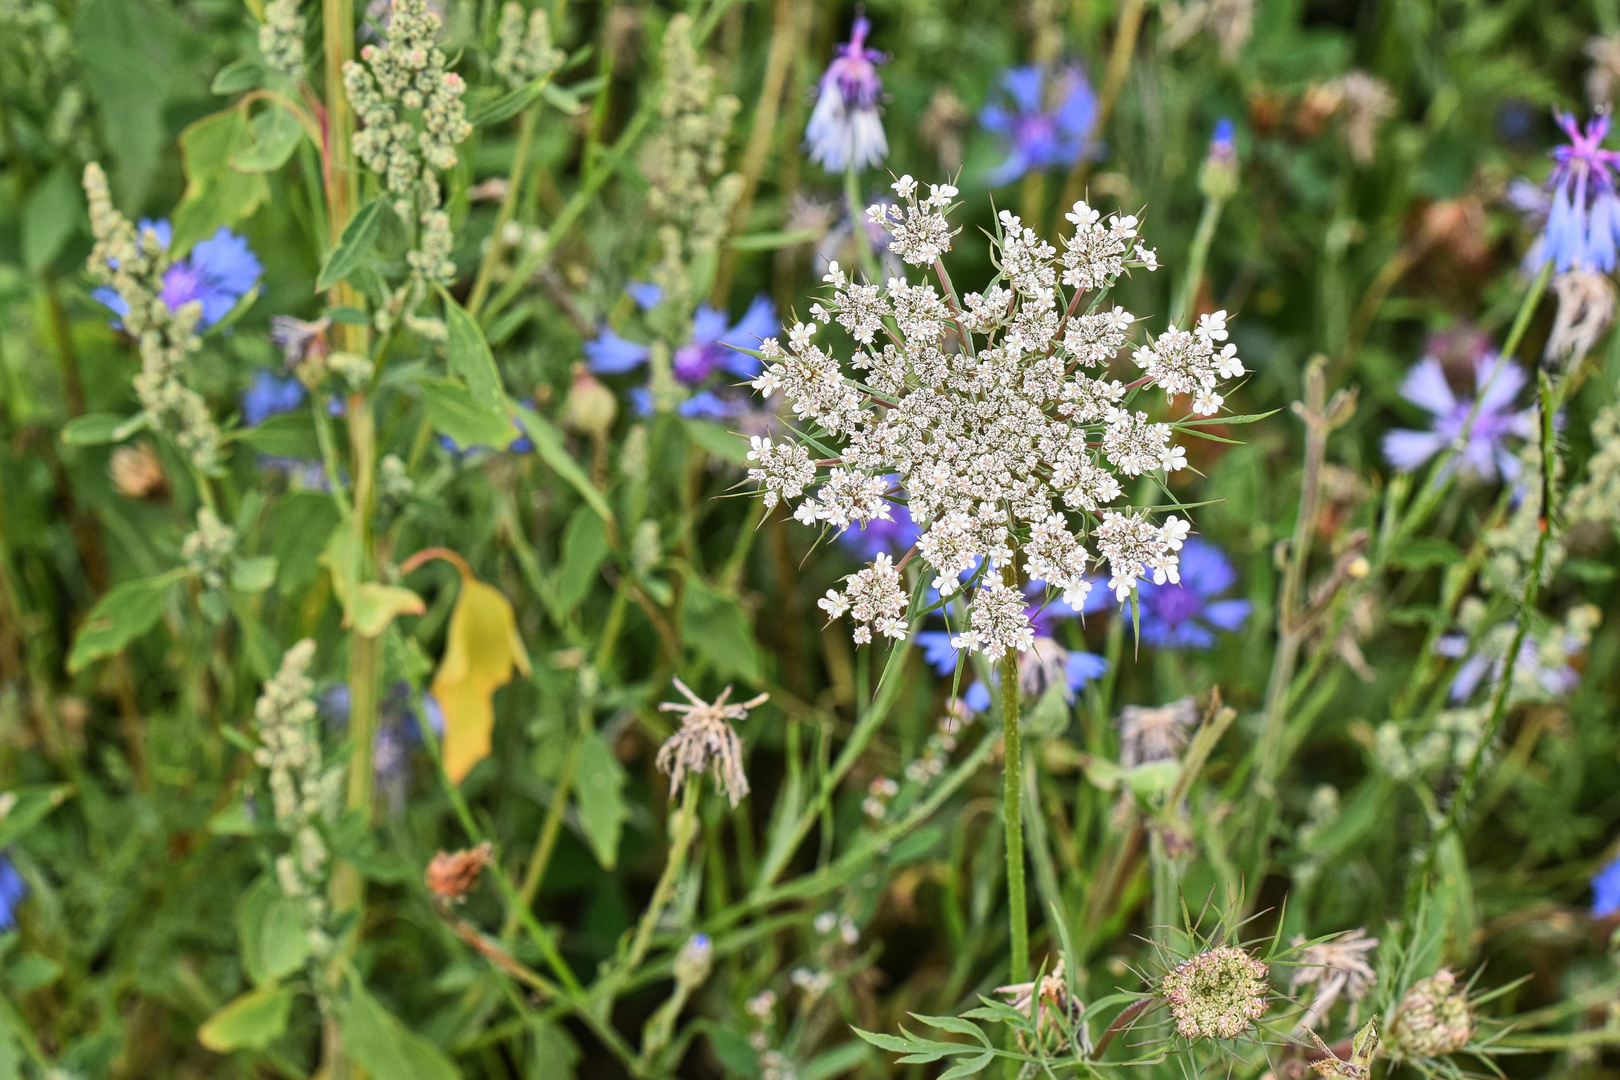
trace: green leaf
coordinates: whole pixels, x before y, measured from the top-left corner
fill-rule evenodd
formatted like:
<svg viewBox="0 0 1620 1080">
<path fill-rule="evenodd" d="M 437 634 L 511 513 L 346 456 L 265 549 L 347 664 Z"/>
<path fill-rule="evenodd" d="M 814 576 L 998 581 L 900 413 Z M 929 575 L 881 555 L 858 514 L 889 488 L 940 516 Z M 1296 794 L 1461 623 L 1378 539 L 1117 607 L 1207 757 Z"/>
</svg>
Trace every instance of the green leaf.
<svg viewBox="0 0 1620 1080">
<path fill-rule="evenodd" d="M 622 826 L 630 814 L 624 795 L 627 774 L 604 739 L 593 733 L 583 736 L 579 746 L 576 767 L 576 799 L 581 826 L 595 856 L 604 869 L 614 870 Z"/>
<path fill-rule="evenodd" d="M 554 1080 L 575 1080 L 575 1067 L 583 1056 L 576 1042 L 560 1024 L 531 1012 L 527 1025 L 531 1040 L 530 1056 L 531 1066 L 527 1075 Z"/>
<path fill-rule="evenodd" d="M 308 928 L 301 903 L 293 898 L 277 894 L 265 907 L 258 928 L 259 954 L 267 980 L 279 980 L 301 969 L 311 953 Z"/>
<path fill-rule="evenodd" d="M 403 1024 L 386 1010 L 366 989 L 358 977 L 351 974 L 347 982 L 348 991 L 338 1008 L 345 1049 L 352 1058 L 379 1080 L 459 1080 L 461 1074 L 450 1059 L 435 1045 Z"/>
<path fill-rule="evenodd" d="M 914 1013 L 909 1013 L 913 1018 L 932 1027 L 956 1034 L 970 1037 L 987 1047 L 991 1045 L 981 1028 L 972 1022 L 953 1016 L 933 1016 Z"/>
<path fill-rule="evenodd" d="M 369 638 L 378 637 L 398 615 L 421 615 L 425 610 L 425 604 L 417 594 L 408 588 L 365 581 L 357 586 L 344 625 Z"/>
<path fill-rule="evenodd" d="M 211 236 L 221 227 L 237 225 L 269 198 L 269 188 L 264 176 L 234 171 L 230 160 L 253 145 L 253 137 L 244 109 L 234 106 L 192 123 L 180 135 L 182 162 L 187 182 L 185 194 L 173 215 L 172 253 L 183 254 L 196 242 Z"/>
<path fill-rule="evenodd" d="M 451 439 L 463 450 L 479 447 L 503 449 L 511 443 L 518 433 L 504 409 L 492 411 L 474 398 L 470 390 L 456 379 L 426 377 L 418 381 L 430 424 L 438 431 Z"/>
<path fill-rule="evenodd" d="M 915 1044 L 908 1038 L 901 1038 L 879 1033 L 869 1032 L 859 1028 L 853 1028 L 856 1034 L 865 1041 L 883 1050 L 896 1053 L 905 1053 L 911 1051 Z"/>
<path fill-rule="evenodd" d="M 1391 560 L 1394 565 L 1410 569 L 1423 569 L 1439 566 L 1447 566 L 1462 562 L 1465 556 L 1459 548 L 1444 539 L 1430 537 L 1413 539 L 1402 545 Z"/>
<path fill-rule="evenodd" d="M 238 898 L 233 913 L 233 918 L 243 967 L 252 983 L 262 986 L 273 981 L 264 958 L 262 927 L 271 904 L 283 897 L 273 872 L 266 872 L 257 877 Z"/>
<path fill-rule="evenodd" d="M 1175 760 L 1145 763 L 1124 771 L 1121 777 L 1136 795 L 1145 799 L 1169 791 L 1175 783 L 1180 771 L 1180 763 Z"/>
<path fill-rule="evenodd" d="M 476 320 L 441 287 L 440 292 L 445 303 L 447 334 L 446 350 L 450 373 L 463 378 L 475 401 L 492 411 L 505 413 L 508 407 L 498 368 L 483 333 Z"/>
<path fill-rule="evenodd" d="M 751 1046 L 744 1036 L 727 1027 L 711 1026 L 706 1031 L 711 1049 L 729 1077 L 734 1075 L 756 1080 L 763 1074 L 758 1051 Z"/>
<path fill-rule="evenodd" d="M 239 591 L 249 593 L 263 592 L 274 583 L 276 571 L 276 558 L 269 555 L 237 559 L 232 568 L 231 579 L 232 586 Z"/>
<path fill-rule="evenodd" d="M 520 405 L 516 411 L 517 421 L 535 444 L 537 454 L 561 477 L 570 484 L 605 522 L 613 522 L 614 515 L 605 498 L 578 463 L 566 452 L 560 432 L 547 420 L 531 409 Z"/>
<path fill-rule="evenodd" d="M 313 417 L 303 408 L 273 416 L 254 426 L 236 430 L 232 435 L 257 452 L 274 457 L 314 458 L 319 456 L 319 446 Z"/>
<path fill-rule="evenodd" d="M 288 161 L 305 135 L 304 127 L 293 114 L 278 105 L 259 111 L 250 125 L 255 142 L 249 148 L 236 154 L 230 161 L 231 168 L 242 173 L 270 172 L 278 169 Z"/>
<path fill-rule="evenodd" d="M 69 420 L 62 428 L 61 439 L 65 444 L 80 446 L 104 445 L 116 441 L 120 428 L 127 422 L 127 418 L 109 413 L 89 413 Z"/>
<path fill-rule="evenodd" d="M 785 247 L 814 242 L 821 235 L 813 229 L 800 229 L 743 235 L 733 238 L 730 243 L 733 250 L 741 252 L 772 251 Z"/>
<path fill-rule="evenodd" d="M 240 1049 L 263 1049 L 286 1031 L 294 993 L 285 988 L 267 986 L 246 993 L 223 1006 L 204 1022 L 198 1032 L 198 1040 L 208 1049 L 221 1054 Z"/>
<path fill-rule="evenodd" d="M 381 216 L 386 206 L 386 199 L 378 197 L 359 209 L 344 227 L 338 244 L 325 258 L 317 278 L 316 292 L 325 292 L 345 279 L 359 267 L 370 253 L 380 228 Z"/>
<path fill-rule="evenodd" d="M 987 1051 L 968 1058 L 963 1059 L 951 1068 L 940 1075 L 939 1080 L 956 1080 L 960 1078 L 979 1074 L 993 1062 L 995 1055 L 991 1052 Z"/>
<path fill-rule="evenodd" d="M 467 118 L 475 126 L 485 126 L 502 122 L 516 115 L 535 101 L 539 100 L 550 81 L 551 75 L 547 75 L 497 97 L 487 103 L 470 110 Z"/>
<path fill-rule="evenodd" d="M 210 87 L 211 92 L 216 95 L 225 96 L 231 95 L 262 86 L 266 77 L 266 70 L 257 60 L 244 58 L 229 63 L 217 73 Z"/>
<path fill-rule="evenodd" d="M 22 210 L 21 233 L 21 251 L 26 268 L 36 273 L 53 263 L 66 243 L 74 234 L 85 219 L 85 202 L 81 187 L 70 169 L 64 164 L 53 170 L 35 186 Z"/>
<path fill-rule="evenodd" d="M 683 601 L 682 613 L 686 639 L 698 654 L 710 663 L 722 677 L 735 676 L 751 683 L 758 683 L 762 677 L 760 659 L 747 618 L 734 599 L 712 589 L 695 576 L 689 582 Z"/>
<path fill-rule="evenodd" d="M 95 659 L 114 654 L 155 625 L 161 616 L 166 595 L 172 584 L 184 571 L 171 571 L 164 574 L 123 583 L 113 588 L 96 603 L 77 633 L 68 662 L 68 671 L 76 674 Z"/>
<path fill-rule="evenodd" d="M 734 464 L 745 464 L 750 447 L 748 440 L 714 423 L 694 420 L 683 420 L 683 425 L 692 442 L 714 456 Z"/>
<path fill-rule="evenodd" d="M 175 46 L 182 38 L 173 13 L 142 0 L 90 0 L 79 7 L 72 38 L 95 109 L 101 145 L 107 148 L 117 165 L 114 177 L 117 201 L 131 207 L 142 204 L 169 137 L 163 117 L 170 79 L 175 67 Z"/>
<path fill-rule="evenodd" d="M 22 837 L 72 794 L 72 789 L 64 785 L 28 785 L 13 788 L 0 796 L 0 838 L 0 850 Z"/>
<path fill-rule="evenodd" d="M 561 557 L 554 579 L 554 595 L 557 614 L 564 617 L 573 612 L 587 595 L 610 551 L 603 520 L 588 507 L 580 506 L 570 518 L 561 541 Z"/>
<path fill-rule="evenodd" d="M 1560 568 L 1560 572 L 1575 579 L 1591 583 L 1600 583 L 1612 580 L 1620 573 L 1612 564 L 1581 558 L 1568 558 Z"/>
<path fill-rule="evenodd" d="M 7 988 L 16 999 L 54 983 L 62 976 L 63 968 L 59 963 L 38 953 L 27 952 L 16 958 L 8 958 L 2 974 Z"/>
<path fill-rule="evenodd" d="M 871 1052 L 860 1042 L 847 1042 L 817 1055 L 804 1065 L 797 1073 L 798 1080 L 833 1080 L 849 1073 L 862 1063 L 873 1060 Z"/>
</svg>

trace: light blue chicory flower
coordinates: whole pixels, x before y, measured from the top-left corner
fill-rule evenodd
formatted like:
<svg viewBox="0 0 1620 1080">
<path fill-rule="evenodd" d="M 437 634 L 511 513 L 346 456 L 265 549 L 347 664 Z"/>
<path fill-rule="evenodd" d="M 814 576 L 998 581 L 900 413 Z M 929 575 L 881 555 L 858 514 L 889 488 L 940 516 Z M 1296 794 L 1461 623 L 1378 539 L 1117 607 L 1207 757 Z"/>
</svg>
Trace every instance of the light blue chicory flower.
<svg viewBox="0 0 1620 1080">
<path fill-rule="evenodd" d="M 1003 137 L 1009 144 L 1009 156 L 985 178 L 989 187 L 1003 186 L 1033 170 L 1037 171 L 1060 165 L 1067 166 L 1097 151 L 1091 134 L 1097 118 L 1097 98 L 1080 66 L 1072 65 L 1050 73 L 1037 66 L 1014 67 L 1003 72 L 998 80 L 1002 96 L 983 107 L 979 119 L 982 127 Z"/>
<path fill-rule="evenodd" d="M 843 173 L 848 167 L 860 171 L 880 164 L 887 155 L 888 148 L 878 103 L 883 87 L 875 66 L 886 61 L 884 53 L 864 46 L 872 24 L 863 14 L 854 19 L 850 42 L 836 46 L 834 57 L 820 81 L 817 100 L 806 129 L 805 144 L 810 158 L 830 173 Z"/>
<path fill-rule="evenodd" d="M 17 923 L 16 910 L 28 893 L 28 884 L 16 869 L 8 854 L 0 854 L 0 933 L 16 928 Z"/>
<path fill-rule="evenodd" d="M 1605 865 L 1590 881 L 1593 892 L 1592 915 L 1598 918 L 1604 918 L 1620 912 L 1620 856 Z"/>
<path fill-rule="evenodd" d="M 1609 130 L 1610 118 L 1604 112 L 1589 118 L 1583 130 L 1572 114 L 1555 110 L 1555 118 L 1570 142 L 1554 149 L 1551 154 L 1555 163 L 1538 206 L 1534 190 L 1519 185 L 1511 195 L 1521 208 L 1537 215 L 1545 214 L 1544 226 L 1525 258 L 1526 271 L 1536 273 L 1546 261 L 1552 261 L 1556 273 L 1578 268 L 1608 273 L 1615 268 L 1620 237 L 1620 196 L 1616 185 L 1620 153 L 1600 147 Z"/>
<path fill-rule="evenodd" d="M 212 325 L 226 316 L 243 296 L 257 284 L 263 272 L 263 266 L 243 238 L 222 226 L 212 237 L 195 243 L 186 258 L 173 262 L 164 275 L 160 298 L 173 311 L 193 300 L 201 304 L 200 329 Z M 94 290 L 92 296 L 120 317 L 128 313 L 128 306 L 112 288 L 102 287 Z M 169 221 L 141 219 L 138 226 L 143 233 L 150 228 L 165 248 L 172 242 L 172 230 Z"/>
</svg>

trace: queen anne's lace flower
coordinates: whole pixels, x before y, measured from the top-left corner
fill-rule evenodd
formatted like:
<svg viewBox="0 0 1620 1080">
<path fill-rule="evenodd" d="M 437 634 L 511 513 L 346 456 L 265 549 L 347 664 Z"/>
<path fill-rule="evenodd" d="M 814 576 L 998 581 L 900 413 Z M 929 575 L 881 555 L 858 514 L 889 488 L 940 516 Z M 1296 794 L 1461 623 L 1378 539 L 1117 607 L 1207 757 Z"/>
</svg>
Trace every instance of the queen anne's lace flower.
<svg viewBox="0 0 1620 1080">
<path fill-rule="evenodd" d="M 868 219 L 891 235 L 890 250 L 911 266 L 932 267 L 936 281 L 861 282 L 833 263 L 824 278 L 829 291 L 786 336 L 761 343 L 762 369 L 751 385 L 768 396 L 781 393 L 805 432 L 804 447 L 756 439 L 749 472 L 769 505 L 804 497 L 793 514 L 801 523 L 846 527 L 896 519 L 890 501 L 901 494 L 926 574 L 913 587 L 927 584 L 970 609 L 955 641 L 992 657 L 1029 649 L 1033 638 L 1020 581 L 1025 577 L 1063 592 L 1070 605 L 1082 604 L 1098 565 L 1108 563 L 1110 589 L 1123 601 L 1139 581 L 1177 582 L 1178 552 L 1190 526 L 1174 516 L 1159 524 L 1141 510 L 1109 509 L 1124 493 L 1119 479 L 1183 468 L 1186 452 L 1173 444 L 1174 427 L 1133 406 L 1142 386 L 1159 383 L 1172 395 L 1191 392 L 1210 413 L 1219 407 L 1218 381 L 1243 372 L 1226 338 L 1225 314 L 1205 316 L 1192 331 L 1171 330 L 1138 354 L 1148 376 L 1128 386 L 1107 374 L 1127 346 L 1135 316 L 1104 300 L 1119 276 L 1130 268 L 1154 268 L 1153 254 L 1139 244 L 1135 217 L 1102 217 L 1082 201 L 1069 216 L 1079 229 L 1060 251 L 1011 213 L 1001 213 L 991 256 L 1001 271 L 995 285 L 960 295 L 941 261 L 957 232 L 948 220 L 956 190 L 948 185 L 920 186 L 907 175 L 893 185 L 899 201 L 869 207 Z M 853 614 L 857 641 L 906 636 L 907 587 L 899 579 L 909 559 L 884 553 L 819 602 L 831 618 Z M 820 328 L 835 323 L 858 342 L 848 367 L 814 340 Z"/>
</svg>

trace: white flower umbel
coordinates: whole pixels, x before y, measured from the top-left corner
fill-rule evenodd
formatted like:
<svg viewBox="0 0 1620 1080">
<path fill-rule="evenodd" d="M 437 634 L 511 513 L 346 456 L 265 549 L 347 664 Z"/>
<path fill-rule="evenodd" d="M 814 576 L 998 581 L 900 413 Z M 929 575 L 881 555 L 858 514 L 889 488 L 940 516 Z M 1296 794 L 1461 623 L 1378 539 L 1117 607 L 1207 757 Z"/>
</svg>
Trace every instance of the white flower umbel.
<svg viewBox="0 0 1620 1080">
<path fill-rule="evenodd" d="M 1136 399 L 1155 384 L 1173 399 L 1190 393 L 1196 412 L 1211 416 L 1221 407 L 1220 382 L 1244 373 L 1227 336 L 1225 313 L 1203 316 L 1193 330 L 1172 329 L 1135 351 L 1136 364 L 1146 373 L 1128 385 L 1107 375 L 1126 349 L 1137 318 L 1106 298 L 1120 275 L 1132 268 L 1154 269 L 1157 258 L 1140 243 L 1136 217 L 1102 215 L 1081 201 L 1068 216 L 1077 229 L 1060 251 L 1011 213 L 1001 212 L 991 252 L 999 277 L 981 292 L 958 295 L 943 262 L 957 232 L 948 221 L 957 189 L 945 184 L 921 187 L 908 175 L 893 184 L 899 202 L 869 207 L 868 220 L 891 233 L 890 249 L 909 266 L 927 268 L 933 281 L 858 282 L 834 262 L 824 277 L 829 292 L 810 307 L 811 318 L 761 346 L 764 367 L 752 385 L 767 396 L 781 393 L 802 429 L 802 441 L 754 439 L 750 474 L 769 506 L 801 498 L 795 518 L 839 530 L 892 516 L 888 501 L 903 494 L 920 533 L 914 553 L 929 567 L 934 588 L 951 597 L 971 571 L 966 625 L 954 641 L 993 658 L 1030 648 L 1032 637 L 1018 574 L 1063 592 L 1071 604 L 1082 602 L 1098 567 L 1109 567 L 1109 588 L 1124 602 L 1139 580 L 1179 581 L 1179 550 L 1191 525 L 1174 515 L 1157 521 L 1146 508 L 1114 507 L 1125 493 L 1121 479 L 1165 474 L 1187 465 L 1172 424 L 1153 420 Z M 899 574 L 910 555 L 896 564 L 885 555 L 819 602 L 829 616 L 854 615 L 857 641 L 905 635 L 906 598 Z M 836 322 L 858 345 L 846 362 L 814 341 L 820 328 Z"/>
</svg>

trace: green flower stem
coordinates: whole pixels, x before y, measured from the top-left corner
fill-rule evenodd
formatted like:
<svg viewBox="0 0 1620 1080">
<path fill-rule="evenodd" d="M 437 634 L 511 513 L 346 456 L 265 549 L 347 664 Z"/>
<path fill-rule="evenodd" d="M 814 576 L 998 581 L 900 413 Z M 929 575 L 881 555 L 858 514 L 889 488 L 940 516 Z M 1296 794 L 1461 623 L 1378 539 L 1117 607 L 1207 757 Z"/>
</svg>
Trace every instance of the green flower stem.
<svg viewBox="0 0 1620 1080">
<path fill-rule="evenodd" d="M 865 225 L 865 209 L 860 193 L 859 176 L 852 162 L 845 170 L 844 181 L 846 202 L 859 257 L 861 269 L 869 284 L 881 284 L 880 271 Z"/>
<path fill-rule="evenodd" d="M 1028 928 L 1022 820 L 1022 768 L 1018 676 L 1016 651 L 1008 651 L 1001 660 L 1001 691 L 1004 745 L 1004 796 L 1003 800 L 1011 954 L 1008 979 L 1012 984 L 1028 980 Z"/>
<path fill-rule="evenodd" d="M 538 892 L 560 831 L 574 780 L 582 739 L 590 736 L 581 732 L 572 743 L 562 773 L 558 780 L 549 804 L 546 816 L 517 894 L 517 904 L 508 910 L 500 935 L 503 943 L 511 943 L 520 925 L 522 911 L 529 910 Z"/>
<path fill-rule="evenodd" d="M 486 299 L 495 268 L 500 261 L 505 245 L 502 235 L 506 225 L 512 218 L 530 158 L 533 136 L 540 105 L 532 104 L 521 113 L 517 143 L 508 177 L 507 188 L 474 281 L 465 309 L 476 318 Z"/>
<path fill-rule="evenodd" d="M 1225 199 L 1210 197 L 1205 199 L 1200 219 L 1190 246 L 1185 274 L 1180 288 L 1171 308 L 1170 326 L 1181 328 L 1189 316 L 1192 306 L 1196 301 L 1198 288 L 1203 276 L 1208 254 L 1224 205 Z"/>
</svg>

